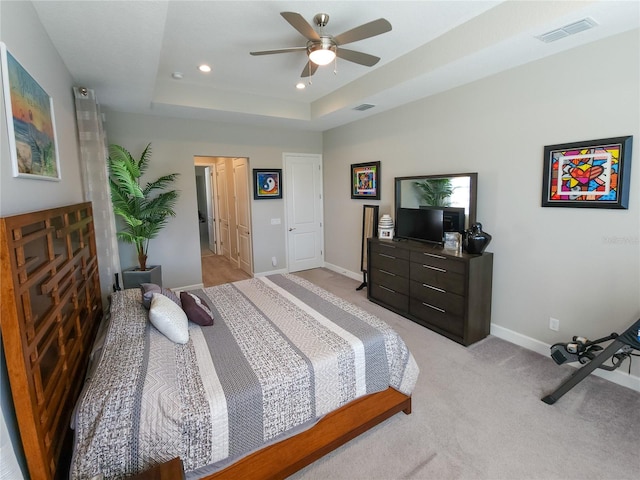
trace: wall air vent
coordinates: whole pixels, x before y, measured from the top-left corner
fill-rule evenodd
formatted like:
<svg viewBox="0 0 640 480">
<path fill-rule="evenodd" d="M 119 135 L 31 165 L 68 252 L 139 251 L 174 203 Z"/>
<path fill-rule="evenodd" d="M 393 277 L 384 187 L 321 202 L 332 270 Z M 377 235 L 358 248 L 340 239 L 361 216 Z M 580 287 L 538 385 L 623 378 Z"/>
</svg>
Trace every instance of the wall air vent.
<svg viewBox="0 0 640 480">
<path fill-rule="evenodd" d="M 372 108 L 376 106 L 375 105 L 369 104 L 362 104 L 354 108 L 353 109 L 353 110 L 360 111 L 364 111 Z"/>
<path fill-rule="evenodd" d="M 569 24 L 557 29 L 548 32 L 536 37 L 540 40 L 546 43 L 549 43 L 560 39 L 592 28 L 598 25 L 592 18 L 586 18 L 570 24 Z"/>
</svg>

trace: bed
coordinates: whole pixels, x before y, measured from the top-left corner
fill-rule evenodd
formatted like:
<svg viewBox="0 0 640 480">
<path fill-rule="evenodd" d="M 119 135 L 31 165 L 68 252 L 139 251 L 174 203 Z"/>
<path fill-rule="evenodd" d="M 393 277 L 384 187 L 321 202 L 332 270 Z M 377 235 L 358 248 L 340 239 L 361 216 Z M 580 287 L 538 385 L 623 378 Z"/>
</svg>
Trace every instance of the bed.
<svg viewBox="0 0 640 480">
<path fill-rule="evenodd" d="M 142 294 L 139 288 L 117 292 L 112 296 L 110 315 L 94 343 L 100 315 L 85 319 L 81 311 L 74 322 L 91 325 L 88 346 L 83 346 L 72 394 L 65 404 L 78 403 L 64 418 L 75 428 L 74 453 L 69 477 L 83 480 L 101 472 L 106 478 L 124 478 L 180 456 L 188 478 L 284 478 L 399 411 L 411 413 L 411 394 L 418 372 L 415 361 L 398 335 L 378 318 L 294 275 L 274 275 L 191 292 L 203 302 L 214 318 L 212 326 L 201 326 L 189 321 L 187 343 L 176 343 L 149 323 L 150 312 L 142 304 Z M 22 414 L 16 405 L 27 460 L 33 446 L 45 465 L 38 472 L 28 459 L 32 478 L 60 478 L 60 452 L 40 452 L 33 442 L 24 442 Z M 5 335 L 5 320 L 2 324 L 8 368 L 11 337 Z M 3 251 L 15 256 L 14 247 L 3 237 Z M 16 382 L 11 367 L 12 392 Z"/>
</svg>

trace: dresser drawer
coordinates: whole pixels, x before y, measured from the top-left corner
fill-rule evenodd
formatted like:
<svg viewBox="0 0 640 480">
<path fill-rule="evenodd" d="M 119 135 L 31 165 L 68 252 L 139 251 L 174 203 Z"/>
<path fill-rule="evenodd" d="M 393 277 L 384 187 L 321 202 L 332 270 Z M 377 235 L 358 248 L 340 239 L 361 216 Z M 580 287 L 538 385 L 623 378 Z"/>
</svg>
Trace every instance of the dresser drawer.
<svg viewBox="0 0 640 480">
<path fill-rule="evenodd" d="M 385 270 L 381 270 L 373 267 L 369 272 L 369 283 L 381 285 L 403 294 L 408 295 L 409 293 L 409 278 L 395 274 Z"/>
<path fill-rule="evenodd" d="M 390 288 L 380 285 L 374 283 L 370 283 L 370 288 L 369 293 L 371 297 L 383 302 L 392 307 L 404 312 L 408 312 L 409 301 L 408 296 Z"/>
<path fill-rule="evenodd" d="M 372 252 L 368 259 L 370 270 L 377 269 L 396 275 L 408 278 L 409 276 L 409 260 L 395 257 L 389 254 L 381 252 Z"/>
<path fill-rule="evenodd" d="M 465 262 L 456 260 L 448 256 L 427 252 L 411 251 L 410 261 L 428 265 L 450 272 L 458 273 L 464 275 L 466 270 L 466 266 Z"/>
<path fill-rule="evenodd" d="M 442 290 L 442 289 L 414 281 L 411 281 L 410 288 L 410 297 L 438 308 L 449 314 L 462 317 L 465 311 L 465 300 L 462 296 Z"/>
<path fill-rule="evenodd" d="M 451 334 L 459 337 L 463 337 L 464 331 L 464 318 L 456 316 L 443 312 L 416 299 L 410 298 L 409 313 L 418 319 L 424 321 L 445 331 Z"/>
<path fill-rule="evenodd" d="M 404 259 L 410 259 L 410 251 L 405 248 L 401 248 L 396 242 L 380 241 L 378 242 L 371 242 L 371 249 L 372 253 L 380 253 L 385 254 L 391 256 L 395 258 Z"/>
<path fill-rule="evenodd" d="M 439 288 L 447 292 L 454 293 L 458 295 L 465 295 L 465 275 L 447 270 L 443 268 L 428 264 L 411 262 L 410 267 L 410 279 L 420 283 L 424 283 L 431 286 Z"/>
</svg>

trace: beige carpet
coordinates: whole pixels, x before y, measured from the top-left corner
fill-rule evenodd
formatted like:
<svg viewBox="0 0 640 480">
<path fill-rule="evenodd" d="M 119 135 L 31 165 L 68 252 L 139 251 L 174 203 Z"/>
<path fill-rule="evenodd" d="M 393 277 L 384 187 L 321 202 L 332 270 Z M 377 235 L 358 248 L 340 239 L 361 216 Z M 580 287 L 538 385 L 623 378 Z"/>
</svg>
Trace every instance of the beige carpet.
<svg viewBox="0 0 640 480">
<path fill-rule="evenodd" d="M 325 269 L 314 269 L 297 274 L 381 317 L 400 333 L 422 369 L 413 396 L 413 411 L 411 415 L 398 414 L 294 475 L 290 479 L 347 479 L 351 480 L 424 479 L 442 480 L 451 479 L 636 479 L 640 471 L 640 394 L 591 375 L 550 407 L 539 399 L 551 392 L 574 370 L 567 365 L 557 366 L 551 359 L 491 336 L 466 348 L 368 301 L 365 290 L 357 292 L 358 282 Z"/>
</svg>

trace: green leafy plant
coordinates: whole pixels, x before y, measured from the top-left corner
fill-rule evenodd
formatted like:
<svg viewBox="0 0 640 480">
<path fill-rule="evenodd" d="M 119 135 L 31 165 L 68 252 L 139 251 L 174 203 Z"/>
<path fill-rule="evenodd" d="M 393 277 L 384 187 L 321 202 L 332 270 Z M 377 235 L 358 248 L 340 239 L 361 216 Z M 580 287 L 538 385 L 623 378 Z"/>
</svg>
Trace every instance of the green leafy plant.
<svg viewBox="0 0 640 480">
<path fill-rule="evenodd" d="M 451 180 L 448 178 L 439 178 L 437 179 L 426 179 L 419 182 L 415 182 L 415 186 L 420 190 L 420 194 L 427 205 L 434 206 L 450 206 L 450 197 L 455 189 L 451 184 Z"/>
<path fill-rule="evenodd" d="M 110 176 L 109 180 L 114 213 L 124 221 L 124 228 L 116 233 L 121 241 L 135 245 L 137 252 L 140 270 L 146 270 L 146 264 L 149 241 L 157 236 L 161 229 L 165 227 L 169 218 L 175 216 L 174 208 L 179 195 L 177 190 L 164 191 L 178 178 L 179 174 L 175 173 L 162 176 L 156 180 L 148 183 L 143 188 L 139 180 L 148 168 L 151 155 L 151 146 L 149 142 L 138 160 L 134 159 L 130 152 L 118 145 L 110 145 L 108 163 Z"/>
</svg>

